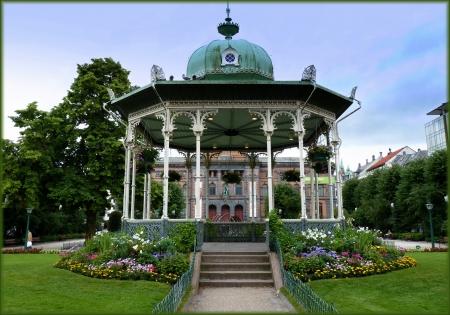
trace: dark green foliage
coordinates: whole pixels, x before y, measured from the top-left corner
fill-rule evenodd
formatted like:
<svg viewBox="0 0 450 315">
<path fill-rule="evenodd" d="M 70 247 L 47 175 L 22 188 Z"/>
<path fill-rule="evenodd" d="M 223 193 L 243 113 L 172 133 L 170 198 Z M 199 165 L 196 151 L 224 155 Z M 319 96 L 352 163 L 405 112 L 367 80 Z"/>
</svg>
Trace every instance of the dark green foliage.
<svg viewBox="0 0 450 315">
<path fill-rule="evenodd" d="M 120 231 L 122 226 L 122 212 L 118 211 L 113 211 L 109 216 L 108 226 L 108 230 L 109 232 L 113 232 Z"/>
<path fill-rule="evenodd" d="M 180 173 L 178 171 L 174 170 L 169 170 L 169 176 L 168 181 L 171 182 L 178 182 L 180 181 L 182 177 Z M 164 174 L 162 171 L 161 176 L 161 178 L 164 178 Z"/>
<path fill-rule="evenodd" d="M 167 275 L 174 274 L 180 276 L 188 270 L 189 270 L 189 257 L 184 254 L 178 253 L 170 255 L 166 255 L 159 263 L 156 267 L 156 272 Z"/>
<path fill-rule="evenodd" d="M 241 178 L 238 172 L 230 171 L 226 171 L 222 176 L 222 181 L 229 184 L 240 184 L 242 179 Z"/>
<path fill-rule="evenodd" d="M 169 233 L 169 235 L 174 241 L 176 245 L 176 251 L 183 253 L 188 253 L 193 251 L 197 228 L 193 222 L 186 222 L 188 223 L 178 224 L 174 230 Z"/>
<path fill-rule="evenodd" d="M 356 225 L 384 231 L 390 230 L 396 233 L 409 233 L 422 230 L 426 236 L 430 236 L 430 227 L 429 214 L 425 204 L 433 203 L 432 217 L 435 236 L 445 236 L 447 231 L 445 223 L 447 219 L 447 205 L 443 198 L 447 193 L 447 150 L 438 150 L 425 159 L 414 160 L 403 168 L 397 165 L 376 171 L 364 178 L 359 180 L 354 179 L 346 181 L 343 190 L 344 208 L 352 212 L 357 207 L 357 212 L 350 213 Z"/>
<path fill-rule="evenodd" d="M 300 180 L 300 172 L 294 168 L 295 169 L 291 170 L 285 171 L 282 177 L 283 182 L 284 181 L 291 182 L 299 182 Z"/>
<path fill-rule="evenodd" d="M 357 178 L 353 178 L 344 182 L 344 184 L 342 188 L 343 204 L 343 208 L 347 210 L 349 214 L 353 213 L 356 207 L 354 199 L 354 194 L 355 190 L 359 183 L 359 181 Z"/>
<path fill-rule="evenodd" d="M 274 206 L 276 211 L 282 209 L 281 218 L 292 219 L 298 218 L 300 214 L 301 210 L 301 198 L 299 192 L 294 189 L 290 184 L 285 183 L 281 183 L 274 186 Z M 268 209 L 268 197 L 266 197 L 264 207 L 267 217 L 268 211 L 273 209 Z"/>
</svg>

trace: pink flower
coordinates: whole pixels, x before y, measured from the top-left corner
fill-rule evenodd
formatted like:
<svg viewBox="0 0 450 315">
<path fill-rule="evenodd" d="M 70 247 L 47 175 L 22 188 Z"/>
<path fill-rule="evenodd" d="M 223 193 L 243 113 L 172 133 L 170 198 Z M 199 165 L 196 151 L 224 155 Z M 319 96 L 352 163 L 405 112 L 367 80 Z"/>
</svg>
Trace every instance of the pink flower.
<svg viewBox="0 0 450 315">
<path fill-rule="evenodd" d="M 347 252 L 342 252 L 342 256 L 347 256 L 350 254 Z"/>
</svg>

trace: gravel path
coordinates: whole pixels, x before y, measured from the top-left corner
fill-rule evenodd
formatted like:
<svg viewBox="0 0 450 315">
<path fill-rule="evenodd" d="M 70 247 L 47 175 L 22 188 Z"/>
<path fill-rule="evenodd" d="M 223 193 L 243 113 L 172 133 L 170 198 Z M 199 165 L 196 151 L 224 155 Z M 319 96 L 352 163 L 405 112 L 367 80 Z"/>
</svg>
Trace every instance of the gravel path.
<svg viewBox="0 0 450 315">
<path fill-rule="evenodd" d="M 252 312 L 256 313 L 271 312 L 289 312 L 289 310 L 280 297 L 277 297 L 275 288 L 271 287 L 242 287 L 224 288 L 200 287 L 197 295 L 194 296 L 190 305 L 187 311 L 191 313 L 196 312 Z"/>
</svg>

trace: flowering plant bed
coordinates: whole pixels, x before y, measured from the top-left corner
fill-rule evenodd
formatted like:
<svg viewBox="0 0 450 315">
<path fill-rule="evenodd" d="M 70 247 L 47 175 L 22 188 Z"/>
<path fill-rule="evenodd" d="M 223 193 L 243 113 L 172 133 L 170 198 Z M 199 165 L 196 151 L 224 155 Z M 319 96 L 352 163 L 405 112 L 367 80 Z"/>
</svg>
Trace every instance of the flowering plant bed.
<svg viewBox="0 0 450 315">
<path fill-rule="evenodd" d="M 192 228 L 181 227 L 174 231 L 174 238 L 163 237 L 158 240 L 151 241 L 147 236 L 144 227 L 139 227 L 133 237 L 122 233 L 102 232 L 97 232 L 93 238 L 86 241 L 85 246 L 77 245 L 59 254 L 61 258 L 52 265 L 56 268 L 65 269 L 88 277 L 106 279 L 129 280 L 146 280 L 174 284 L 189 268 L 190 261 L 189 254 L 193 248 L 187 248 L 184 244 L 195 237 L 195 228 L 194 223 L 185 223 L 194 227 Z M 184 238 L 177 236 L 177 232 L 182 234 Z"/>
<path fill-rule="evenodd" d="M 358 277 L 381 274 L 401 269 L 415 267 L 418 263 L 413 259 L 405 255 L 406 248 L 390 246 L 381 246 L 383 240 L 376 236 L 381 232 L 363 228 L 357 228 L 347 227 L 345 232 L 336 226 L 334 232 L 315 229 L 310 229 L 305 232 L 293 233 L 284 227 L 282 222 L 273 210 L 269 214 L 269 221 L 271 229 L 276 235 L 276 239 L 281 252 L 284 266 L 283 267 L 301 281 L 308 281 L 332 278 L 345 278 Z"/>
<path fill-rule="evenodd" d="M 229 184 L 240 184 L 242 180 L 241 177 L 238 172 L 230 171 L 226 171 L 222 176 L 222 181 Z"/>
</svg>

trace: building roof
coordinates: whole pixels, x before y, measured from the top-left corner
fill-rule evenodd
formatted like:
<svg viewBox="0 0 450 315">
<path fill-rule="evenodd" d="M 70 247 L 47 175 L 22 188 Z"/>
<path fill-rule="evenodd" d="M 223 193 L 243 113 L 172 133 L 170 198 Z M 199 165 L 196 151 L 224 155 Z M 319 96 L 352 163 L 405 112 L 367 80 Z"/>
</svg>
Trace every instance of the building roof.
<svg viewBox="0 0 450 315">
<path fill-rule="evenodd" d="M 425 158 L 429 155 L 427 150 L 420 150 L 416 152 L 411 154 L 400 154 L 395 157 L 392 161 L 392 164 L 395 164 L 403 167 L 404 166 L 408 164 L 417 159 Z"/>
<path fill-rule="evenodd" d="M 407 147 L 405 146 L 387 155 L 380 160 L 369 168 L 368 167 L 367 171 L 370 171 L 383 166 L 384 165 L 389 161 L 392 159 L 405 148 Z"/>
<path fill-rule="evenodd" d="M 433 110 L 426 114 L 429 115 L 441 115 L 447 112 L 447 103 L 448 102 L 444 103 L 440 106 Z"/>
</svg>

